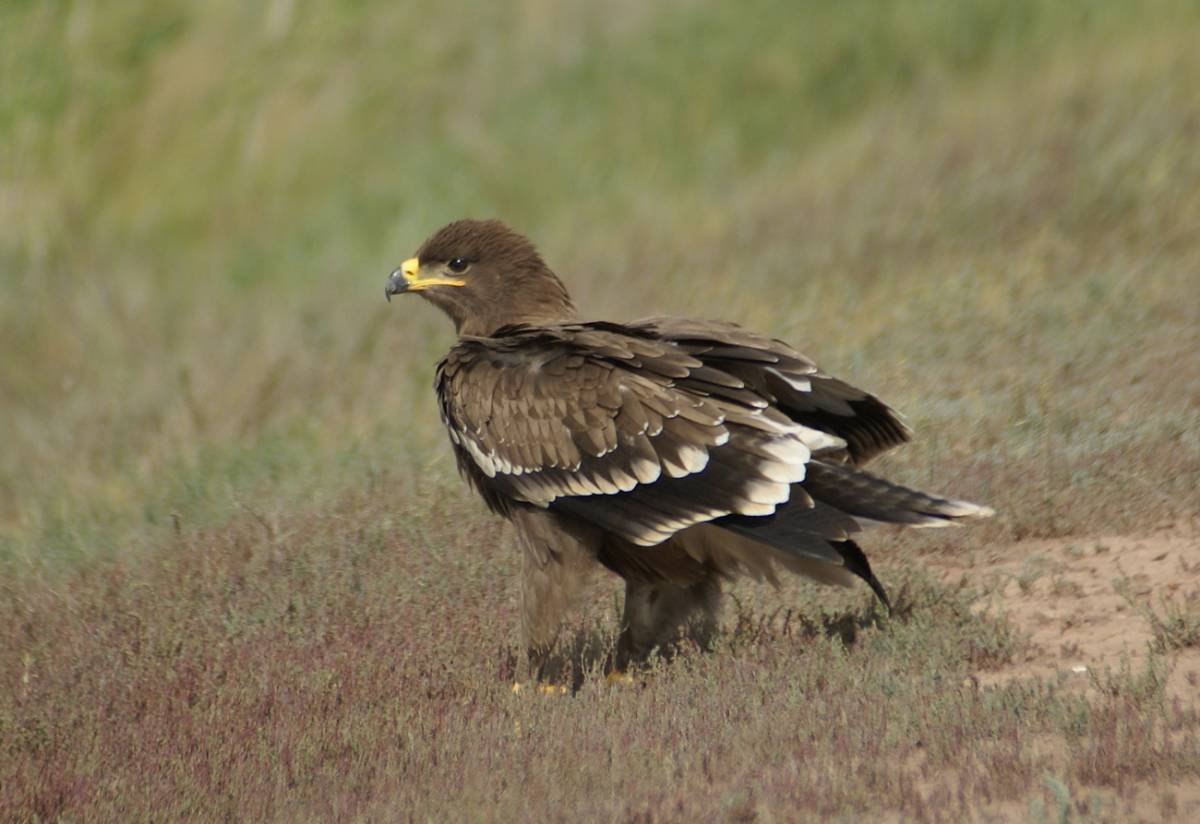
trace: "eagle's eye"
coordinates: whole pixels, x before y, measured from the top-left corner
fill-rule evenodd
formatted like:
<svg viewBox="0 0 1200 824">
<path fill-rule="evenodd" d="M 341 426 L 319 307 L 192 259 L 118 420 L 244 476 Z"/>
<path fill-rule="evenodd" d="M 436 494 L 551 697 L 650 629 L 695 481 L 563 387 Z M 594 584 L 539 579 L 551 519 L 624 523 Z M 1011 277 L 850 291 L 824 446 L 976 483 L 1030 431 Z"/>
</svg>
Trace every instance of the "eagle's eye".
<svg viewBox="0 0 1200 824">
<path fill-rule="evenodd" d="M 461 257 L 457 257 L 448 261 L 447 266 L 450 271 L 457 274 L 460 274 L 466 271 L 469 267 L 470 263 L 466 258 Z"/>
</svg>

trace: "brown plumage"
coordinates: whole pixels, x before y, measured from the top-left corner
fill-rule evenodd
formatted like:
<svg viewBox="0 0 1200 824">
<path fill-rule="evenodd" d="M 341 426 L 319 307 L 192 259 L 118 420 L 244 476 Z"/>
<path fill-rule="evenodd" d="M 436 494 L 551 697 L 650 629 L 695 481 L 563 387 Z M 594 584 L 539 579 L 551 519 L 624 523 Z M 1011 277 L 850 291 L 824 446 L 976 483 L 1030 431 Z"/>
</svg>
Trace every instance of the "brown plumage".
<svg viewBox="0 0 1200 824">
<path fill-rule="evenodd" d="M 721 579 L 741 573 L 773 581 L 780 567 L 831 584 L 849 585 L 861 578 L 886 603 L 887 595 L 853 537 L 867 521 L 938 527 L 991 513 L 984 507 L 918 492 L 883 480 L 859 468 L 874 456 L 909 440 L 911 432 L 892 410 L 872 395 L 819 371 L 814 363 L 784 343 L 723 322 L 658 317 L 624 324 L 578 320 L 568 293 L 529 241 L 498 221 L 459 220 L 439 230 L 388 279 L 386 295 L 417 292 L 451 316 L 460 338 L 437 366 L 436 393 L 460 471 L 493 511 L 514 523 L 523 553 L 523 611 L 531 668 L 537 677 L 583 569 L 597 561 L 627 581 L 617 665 L 623 667 L 686 636 L 705 644 L 714 627 Z"/>
</svg>

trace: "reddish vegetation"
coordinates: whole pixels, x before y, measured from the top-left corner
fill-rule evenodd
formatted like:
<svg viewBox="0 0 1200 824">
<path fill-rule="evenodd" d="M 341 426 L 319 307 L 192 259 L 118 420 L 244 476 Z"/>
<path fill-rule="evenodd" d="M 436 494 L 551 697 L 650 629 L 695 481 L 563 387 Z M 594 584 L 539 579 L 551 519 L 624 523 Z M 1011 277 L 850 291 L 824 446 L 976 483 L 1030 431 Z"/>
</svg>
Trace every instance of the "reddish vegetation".
<svg viewBox="0 0 1200 824">
<path fill-rule="evenodd" d="M 493 524 L 473 518 L 466 534 L 356 526 L 381 522 L 384 514 L 364 496 L 313 516 L 279 539 L 251 517 L 219 529 L 183 531 L 171 547 L 119 561 L 93 561 L 51 578 L 7 583 L 0 619 L 0 819 L 88 818 L 112 820 L 221 816 L 245 820 L 407 815 L 416 817 L 673 819 L 717 812 L 726 817 L 886 813 L 938 821 L 988 809 L 1024 816 L 1034 803 L 1118 817 L 1125 813 L 1185 815 L 1200 779 L 1200 716 L 1194 699 L 1164 692 L 1165 661 L 1094 679 L 1091 690 L 1074 689 L 1069 681 L 1004 681 L 984 688 L 979 677 L 1020 660 L 1025 648 L 1006 624 L 975 616 L 964 591 L 945 588 L 896 564 L 883 567 L 899 591 L 900 617 L 878 625 L 862 612 L 867 596 L 796 587 L 781 594 L 749 593 L 770 610 L 731 607 L 727 644 L 714 655 L 689 657 L 613 690 L 592 676 L 573 697 L 515 695 L 509 690 L 515 637 L 513 554 L 488 550 Z M 611 603 L 601 591 L 587 620 L 611 621 Z"/>
</svg>

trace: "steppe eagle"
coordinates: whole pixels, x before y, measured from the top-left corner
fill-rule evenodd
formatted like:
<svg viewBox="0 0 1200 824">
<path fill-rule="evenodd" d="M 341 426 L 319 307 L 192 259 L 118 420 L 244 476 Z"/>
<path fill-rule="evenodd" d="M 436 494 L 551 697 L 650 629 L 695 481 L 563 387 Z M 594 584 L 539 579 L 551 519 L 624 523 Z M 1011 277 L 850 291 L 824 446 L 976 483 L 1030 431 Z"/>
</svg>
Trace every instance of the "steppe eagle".
<svg viewBox="0 0 1200 824">
<path fill-rule="evenodd" d="M 828 584 L 849 585 L 861 578 L 886 605 L 888 596 L 854 538 L 866 522 L 937 526 L 992 514 L 985 506 L 931 495 L 886 481 L 860 468 L 874 456 L 909 440 L 912 433 L 895 412 L 875 397 L 823 372 L 787 344 L 727 322 L 659 317 L 624 323 L 580 320 L 566 289 L 529 240 L 497 220 L 458 220 L 437 231 L 387 279 L 386 297 L 416 292 L 449 315 L 459 338 L 436 366 L 435 391 L 460 472 L 494 512 L 512 522 L 523 554 L 522 606 L 531 677 L 539 678 L 583 569 L 597 562 L 623 578 L 627 588 L 614 665 L 621 670 L 686 637 L 705 645 L 714 629 L 722 580 L 742 573 L 773 581 L 782 568 Z"/>
</svg>

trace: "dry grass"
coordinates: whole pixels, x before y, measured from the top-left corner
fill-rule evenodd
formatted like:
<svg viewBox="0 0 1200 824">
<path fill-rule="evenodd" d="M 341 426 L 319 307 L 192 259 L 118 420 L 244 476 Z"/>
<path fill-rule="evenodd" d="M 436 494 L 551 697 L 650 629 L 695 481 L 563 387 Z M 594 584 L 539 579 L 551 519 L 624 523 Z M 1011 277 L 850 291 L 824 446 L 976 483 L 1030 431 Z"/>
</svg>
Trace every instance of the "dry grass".
<svg viewBox="0 0 1200 824">
<path fill-rule="evenodd" d="M 1150 606 L 1145 607 L 1145 615 L 1151 626 L 1154 633 L 1154 648 L 1156 652 L 1165 653 L 1190 647 L 1200 647 L 1200 600 L 1194 596 L 1184 602 L 1172 601 L 1162 604 L 1161 613 Z"/>
<path fill-rule="evenodd" d="M 250 514 L 214 530 L 184 530 L 149 563 L 89 562 L 55 585 L 7 593 L 0 646 L 1 817 L 130 819 L 196 816 L 263 820 L 391 817 L 497 819 L 756 817 L 899 815 L 927 820 L 955 820 L 1003 800 L 1043 798 L 1047 774 L 1081 795 L 1081 809 L 1115 819 L 1147 784 L 1195 780 L 1200 773 L 1197 708 L 1168 700 L 1163 693 L 1164 658 L 1153 658 L 1147 670 L 1107 673 L 1092 700 L 1057 682 L 1016 681 L 984 690 L 974 675 L 1008 662 L 1022 643 L 1004 623 L 978 617 L 969 609 L 972 593 L 935 586 L 918 574 L 888 569 L 898 592 L 899 614 L 889 621 L 870 611 L 864 594 L 834 596 L 804 586 L 789 593 L 786 607 L 731 606 L 728 636 L 716 654 L 688 656 L 615 690 L 593 674 L 573 696 L 513 695 L 508 688 L 515 626 L 514 559 L 486 527 L 417 529 L 403 526 L 431 501 L 417 497 L 398 511 L 365 489 L 302 519 L 290 536 L 274 535 Z M 613 620 L 601 593 L 591 614 Z"/>
<path fill-rule="evenodd" d="M 1162 686 L 1197 634 L 1190 602 L 1145 615 L 1157 638 L 1147 664 L 1097 674 L 1090 692 L 1060 679 L 988 681 L 987 674 L 1019 665 L 1024 637 L 1004 616 L 982 617 L 977 592 L 947 587 L 921 575 L 921 559 L 1034 538 L 1143 533 L 1200 516 L 1200 240 L 1200 62 L 1192 3 L 920 2 L 897 11 L 855 2 L 795 11 L 783 2 L 634 4 L 522 3 L 519 12 L 275 1 L 254 12 L 239 3 L 182 4 L 9 3 L 0 13 L 0 432 L 0 819 L 145 819 L 606 818 L 623 820 L 849 818 L 1188 818 L 1200 779 L 1200 717 Z M 515 553 L 455 477 L 427 384 L 450 330 L 428 307 L 382 302 L 384 275 L 441 221 L 466 214 L 503 216 L 534 236 L 590 313 L 619 318 L 665 311 L 732 318 L 783 337 L 908 413 L 921 439 L 885 464 L 890 475 L 993 504 L 1001 516 L 969 531 L 872 536 L 868 550 L 904 607 L 886 620 L 858 593 L 737 587 L 720 650 L 661 666 L 629 689 L 609 690 L 590 674 L 617 611 L 612 585 L 598 587 L 568 644 L 581 661 L 576 694 L 555 700 L 509 692 L 516 654 Z M 1015 573 L 1030 593 L 1052 588 L 1031 564 Z"/>
</svg>

